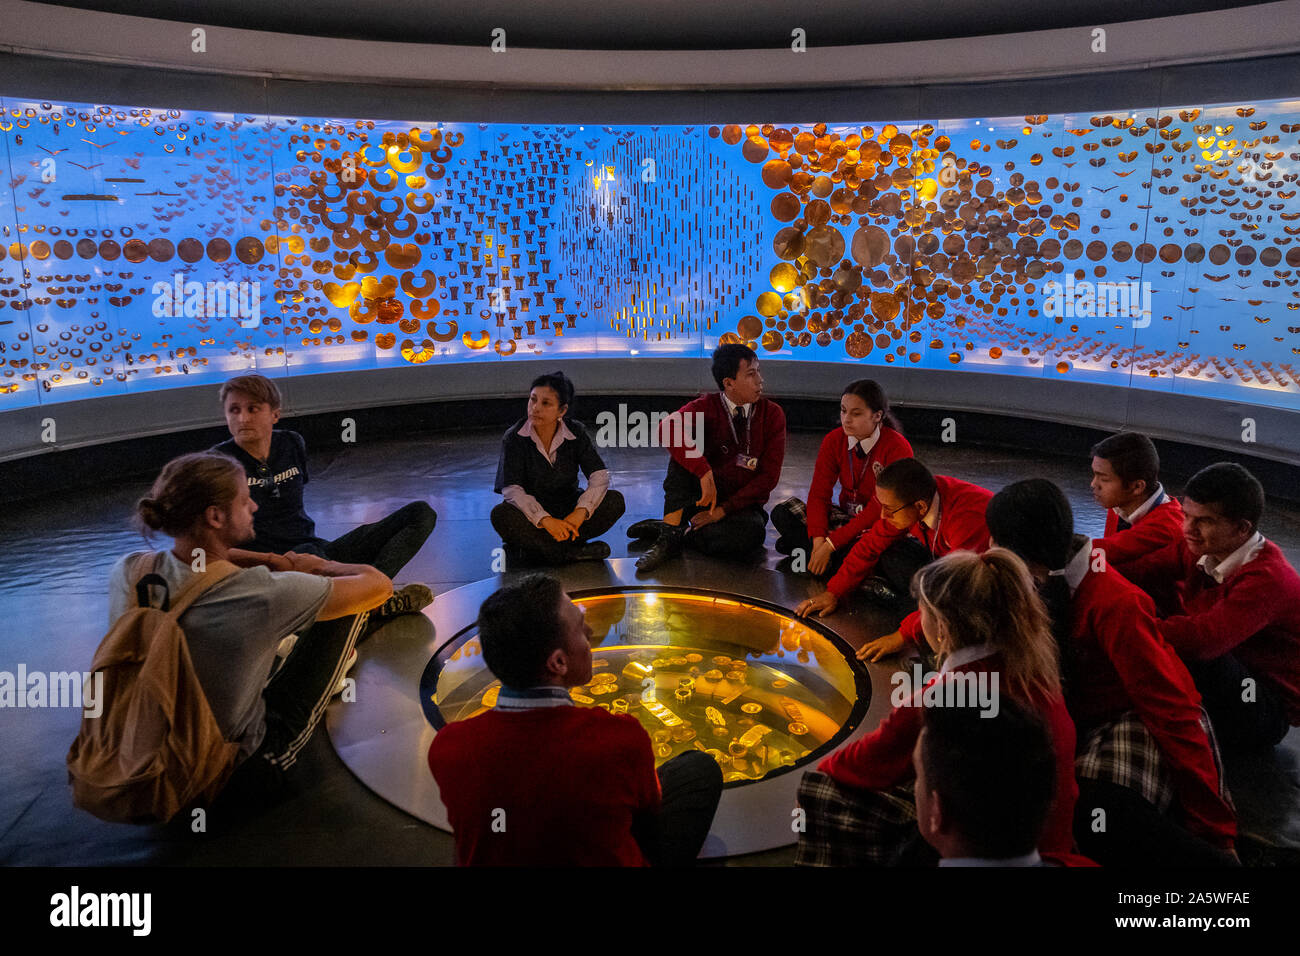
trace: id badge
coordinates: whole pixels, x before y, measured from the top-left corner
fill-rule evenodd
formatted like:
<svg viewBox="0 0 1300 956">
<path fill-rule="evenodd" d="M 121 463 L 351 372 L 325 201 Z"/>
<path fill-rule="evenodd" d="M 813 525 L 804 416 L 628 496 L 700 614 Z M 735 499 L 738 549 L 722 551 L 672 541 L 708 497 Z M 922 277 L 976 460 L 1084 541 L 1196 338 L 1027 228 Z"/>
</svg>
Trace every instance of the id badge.
<svg viewBox="0 0 1300 956">
<path fill-rule="evenodd" d="M 736 462 L 739 466 L 752 471 L 756 469 L 758 465 L 758 457 L 746 455 L 742 453 L 738 453 L 736 457 Z"/>
<path fill-rule="evenodd" d="M 854 516 L 858 515 L 863 509 L 864 506 L 860 503 L 851 503 L 846 506 L 845 510 L 849 515 Z"/>
</svg>

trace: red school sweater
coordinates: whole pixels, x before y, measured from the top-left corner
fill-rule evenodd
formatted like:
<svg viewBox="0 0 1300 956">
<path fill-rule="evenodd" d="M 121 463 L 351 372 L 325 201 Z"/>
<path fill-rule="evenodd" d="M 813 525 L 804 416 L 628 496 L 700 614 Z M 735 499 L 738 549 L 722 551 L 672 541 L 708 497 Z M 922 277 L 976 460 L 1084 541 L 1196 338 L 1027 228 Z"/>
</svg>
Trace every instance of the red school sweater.
<svg viewBox="0 0 1300 956">
<path fill-rule="evenodd" d="M 1175 580 L 1167 576 L 1157 576 L 1149 580 L 1138 580 L 1135 561 L 1182 538 L 1184 513 L 1176 498 L 1166 496 L 1166 500 L 1151 510 L 1129 528 L 1122 531 L 1118 530 L 1118 517 L 1112 508 L 1107 511 L 1104 538 L 1094 540 L 1093 548 L 1101 548 L 1106 554 L 1108 563 L 1141 589 L 1151 596 L 1162 615 L 1182 613 L 1182 600 Z"/>
<path fill-rule="evenodd" d="M 977 485 L 947 476 L 935 476 L 938 487 L 940 513 L 938 526 L 932 531 L 921 522 L 917 522 L 906 532 L 900 531 L 882 517 L 854 545 L 838 571 L 827 584 L 828 588 L 841 600 L 872 573 L 881 554 L 905 533 L 930 546 L 932 554 L 937 558 L 959 549 L 982 553 L 987 550 L 989 537 L 985 515 L 992 492 Z"/>
<path fill-rule="evenodd" d="M 1231 848 L 1236 834 L 1235 811 L 1220 797 L 1218 772 L 1200 718 L 1200 696 L 1185 665 L 1160 635 L 1152 600 L 1109 565 L 1106 572 L 1088 571 L 1072 596 L 1070 636 L 1075 653 L 1075 686 L 1070 693 L 1071 712 L 1081 733 L 1135 710 L 1161 751 L 1189 831 L 1222 848 Z"/>
<path fill-rule="evenodd" d="M 841 551 L 871 527 L 881 516 L 880 504 L 875 496 L 876 476 L 887 465 L 898 459 L 912 457 L 913 450 L 906 438 L 894 429 L 882 424 L 879 428 L 879 436 L 864 462 L 848 449 L 848 438 L 841 426 L 828 433 L 821 444 L 817 457 L 807 503 L 807 525 L 809 538 L 828 537 L 836 550 Z M 863 505 L 862 510 L 845 525 L 833 531 L 829 531 L 829 513 L 834 489 L 837 482 L 841 488 L 838 504 L 847 511 L 854 504 Z"/>
<path fill-rule="evenodd" d="M 1274 542 L 1266 541 L 1258 554 L 1219 584 L 1201 569 L 1181 536 L 1176 542 L 1135 562 L 1138 573 L 1145 579 L 1153 575 L 1165 575 L 1181 581 L 1185 613 L 1163 619 L 1159 624 L 1162 635 L 1184 660 L 1212 660 L 1230 651 L 1253 672 L 1269 680 L 1282 693 L 1291 726 L 1300 725 L 1300 577 Z"/>
<path fill-rule="evenodd" d="M 779 480 L 783 463 L 786 438 L 786 424 L 783 409 L 770 399 L 762 398 L 750 407 L 750 455 L 758 458 L 758 467 L 751 471 L 736 463 L 736 456 L 745 450 L 745 432 L 738 429 L 739 448 L 728 423 L 729 417 L 721 392 L 711 392 L 702 395 L 683 406 L 677 414 L 683 416 L 704 413 L 704 455 L 688 458 L 683 443 L 671 444 L 670 419 L 661 424 L 660 443 L 668 447 L 672 458 L 693 474 L 701 478 L 712 469 L 718 494 L 718 504 L 728 514 L 752 505 L 765 505 Z"/>
<path fill-rule="evenodd" d="M 597 708 L 558 706 L 507 712 L 495 710 L 446 726 L 436 734 L 427 758 L 453 829 L 458 865 L 567 866 L 648 866 L 631 830 L 636 818 L 659 811 L 660 791 L 649 737 L 634 716 L 611 714 Z"/>
<path fill-rule="evenodd" d="M 875 731 L 823 759 L 816 768 L 843 785 L 860 789 L 883 790 L 914 779 L 912 754 L 923 726 L 923 712 L 918 691 L 911 706 L 895 707 Z M 1040 853 L 1071 854 L 1074 844 L 1072 830 L 1074 807 L 1079 793 L 1074 773 L 1076 738 L 1075 727 L 1061 693 L 1049 699 L 1036 698 L 1026 703 L 1045 723 L 1052 738 L 1057 767 L 1055 796 L 1039 845 Z M 1000 679 L 1003 666 L 1001 656 L 996 654 L 954 668 L 949 673 L 986 671 L 999 673 L 999 696 L 1007 692 Z"/>
</svg>

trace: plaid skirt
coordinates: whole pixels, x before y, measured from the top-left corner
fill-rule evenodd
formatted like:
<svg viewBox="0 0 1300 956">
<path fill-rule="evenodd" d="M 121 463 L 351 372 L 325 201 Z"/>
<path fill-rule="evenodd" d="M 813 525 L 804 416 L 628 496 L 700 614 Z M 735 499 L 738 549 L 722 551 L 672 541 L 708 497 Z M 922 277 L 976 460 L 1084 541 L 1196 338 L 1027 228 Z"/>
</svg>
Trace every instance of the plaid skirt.
<svg viewBox="0 0 1300 956">
<path fill-rule="evenodd" d="M 918 835 L 913 782 L 884 790 L 862 790 L 843 786 L 821 771 L 811 770 L 804 774 L 798 792 L 798 803 L 804 811 L 804 831 L 799 834 L 795 864 L 806 866 L 885 866 L 894 862 L 905 846 Z"/>
<path fill-rule="evenodd" d="M 1076 777 L 1118 785 L 1135 791 L 1162 813 L 1167 813 L 1176 801 L 1175 792 L 1159 746 L 1135 711 L 1129 711 L 1116 720 L 1094 727 L 1077 751 L 1075 765 Z M 1226 783 L 1220 752 L 1208 714 L 1202 708 L 1200 722 L 1205 731 L 1218 775 L 1220 795 L 1230 808 L 1233 804 Z"/>
<path fill-rule="evenodd" d="M 836 504 L 832 503 L 829 508 L 828 521 L 829 530 L 834 530 L 849 523 L 852 517 L 846 510 Z M 806 503 L 798 497 L 791 497 L 780 503 L 789 510 L 790 514 L 806 524 L 807 520 Z"/>
</svg>

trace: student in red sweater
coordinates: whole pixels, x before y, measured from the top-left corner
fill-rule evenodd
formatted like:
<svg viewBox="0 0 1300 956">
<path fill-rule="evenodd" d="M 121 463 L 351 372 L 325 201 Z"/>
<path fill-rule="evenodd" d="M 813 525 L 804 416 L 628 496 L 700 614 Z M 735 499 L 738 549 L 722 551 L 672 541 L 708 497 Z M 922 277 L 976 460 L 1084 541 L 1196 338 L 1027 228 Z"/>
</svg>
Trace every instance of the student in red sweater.
<svg viewBox="0 0 1300 956">
<path fill-rule="evenodd" d="M 673 419 L 665 420 L 660 442 L 669 448 L 671 457 L 663 486 L 665 494 L 664 520 L 648 519 L 633 524 L 628 533 L 632 538 L 655 537 L 652 547 L 635 562 L 638 573 L 648 573 L 679 553 L 685 543 L 710 556 L 733 557 L 748 555 L 764 544 L 768 514 L 763 508 L 779 479 L 785 452 L 785 416 L 779 405 L 763 397 L 763 384 L 756 352 L 741 344 L 724 344 L 714 351 L 712 373 L 720 392 L 702 395 L 678 410 L 679 421 L 694 421 L 695 413 L 703 414 L 703 449 L 685 446 L 683 430 L 672 428 Z"/>
<path fill-rule="evenodd" d="M 1236 814 L 1223 787 L 1217 752 L 1192 676 L 1159 634 L 1153 602 L 1108 563 L 1089 537 L 1074 534 L 1072 509 L 1060 488 L 1044 478 L 1010 484 L 991 499 L 986 517 L 994 546 L 1009 548 L 1025 561 L 1051 615 L 1062 658 L 1066 699 L 1080 735 L 1076 768 L 1080 790 L 1075 832 L 1082 852 L 1102 864 L 1196 866 L 1232 864 Z M 1106 829 L 1094 831 L 1094 813 L 1100 807 L 1106 810 Z"/>
<path fill-rule="evenodd" d="M 772 508 L 772 521 L 780 535 L 775 548 L 785 555 L 802 549 L 808 571 L 820 577 L 838 568 L 853 543 L 880 519 L 880 504 L 875 494 L 876 476 L 893 461 L 912 456 L 912 450 L 890 410 L 887 397 L 878 383 L 864 378 L 846 385 L 840 401 L 840 426 L 828 433 L 820 445 L 807 502 L 792 497 Z M 837 482 L 840 488 L 838 504 L 832 498 Z"/>
<path fill-rule="evenodd" d="M 924 707 L 924 726 L 913 753 L 917 822 L 921 836 L 940 856 L 939 867 L 1028 867 L 1088 865 L 1092 862 L 1075 856 L 1041 855 L 1037 849 L 1055 792 L 1056 764 L 1051 735 L 1037 715 L 1006 699 L 993 717 L 969 707 Z"/>
<path fill-rule="evenodd" d="M 1183 493 L 1184 533 L 1183 538 L 1133 563 L 1143 578 L 1164 574 L 1180 581 L 1185 612 L 1160 621 L 1161 634 L 1187 664 L 1225 748 L 1273 747 L 1292 726 L 1300 725 L 1300 579 L 1279 548 L 1257 531 L 1265 503 L 1263 488 L 1250 472 L 1235 463 L 1216 463 L 1195 474 Z"/>
<path fill-rule="evenodd" d="M 1011 699 L 1037 713 L 1050 729 L 1056 760 L 1056 795 L 1038 846 L 1044 852 L 1067 855 L 1073 849 L 1072 823 L 1077 789 L 1074 778 L 1075 729 L 1061 693 L 1056 646 L 1046 612 L 1023 562 L 1008 550 L 994 549 L 979 555 L 964 550 L 951 553 L 922 568 L 914 579 L 924 636 L 942 664 L 938 674 L 925 675 L 923 687 L 914 687 L 907 672 L 893 676 L 895 707 L 876 730 L 827 757 L 800 784 L 800 803 L 806 811 L 806 827 L 795 862 L 817 864 L 844 862 L 843 854 L 866 853 L 865 862 L 888 863 L 916 834 L 916 811 L 911 802 L 912 754 L 921 731 L 925 706 L 954 706 L 977 696 L 982 712 L 995 713 L 1003 699 Z M 852 834 L 853 845 L 845 846 L 841 838 L 845 830 Z"/>
<path fill-rule="evenodd" d="M 1134 560 L 1166 546 L 1182 537 L 1183 512 L 1177 500 L 1167 494 L 1159 480 L 1159 457 L 1154 445 L 1146 435 L 1126 431 L 1109 437 L 1092 448 L 1092 490 L 1095 501 L 1107 509 L 1104 537 L 1093 545 L 1106 552 L 1107 561 L 1151 596 L 1162 615 L 1181 611 L 1181 602 L 1175 582 L 1166 576 L 1147 581 L 1133 581 L 1131 564 Z"/>
<path fill-rule="evenodd" d="M 823 594 L 801 602 L 796 609 L 798 616 L 816 611 L 820 617 L 832 613 L 841 601 L 875 571 L 880 579 L 868 593 L 894 599 L 909 593 L 912 575 L 929 561 L 957 550 L 983 552 L 989 544 L 983 513 L 993 493 L 979 486 L 946 476 L 935 476 L 915 457 L 898 460 L 882 470 L 876 481 L 882 517 L 855 544 Z M 872 662 L 902 649 L 908 642 L 923 647 L 919 616 L 912 610 L 898 630 L 862 646 L 857 657 Z"/>
<path fill-rule="evenodd" d="M 427 757 L 453 828 L 459 865 L 608 866 L 687 865 L 697 857 L 709 830 L 722 790 L 721 770 L 711 756 L 697 751 L 682 754 L 655 770 L 650 738 L 635 717 L 574 705 L 568 689 L 589 682 L 592 674 L 591 633 L 582 610 L 569 600 L 557 579 L 533 574 L 494 593 L 481 604 L 478 623 L 484 661 L 502 683 L 495 709 L 442 727 L 435 736 Z"/>
</svg>

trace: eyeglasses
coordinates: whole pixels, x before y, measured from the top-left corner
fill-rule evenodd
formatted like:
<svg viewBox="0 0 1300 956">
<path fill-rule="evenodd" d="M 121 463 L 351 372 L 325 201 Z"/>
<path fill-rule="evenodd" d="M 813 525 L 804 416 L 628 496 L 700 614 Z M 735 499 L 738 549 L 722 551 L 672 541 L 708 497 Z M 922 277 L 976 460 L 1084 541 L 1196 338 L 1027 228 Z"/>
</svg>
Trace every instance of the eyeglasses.
<svg viewBox="0 0 1300 956">
<path fill-rule="evenodd" d="M 889 517 L 912 506 L 909 504 L 905 504 L 893 509 L 887 509 L 882 505 L 882 516 Z"/>
</svg>

